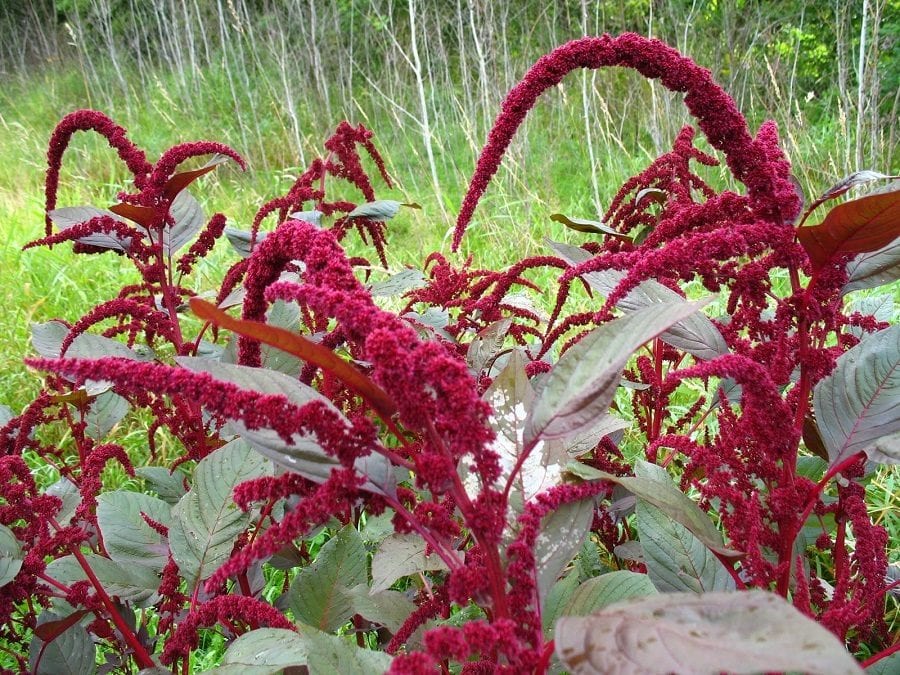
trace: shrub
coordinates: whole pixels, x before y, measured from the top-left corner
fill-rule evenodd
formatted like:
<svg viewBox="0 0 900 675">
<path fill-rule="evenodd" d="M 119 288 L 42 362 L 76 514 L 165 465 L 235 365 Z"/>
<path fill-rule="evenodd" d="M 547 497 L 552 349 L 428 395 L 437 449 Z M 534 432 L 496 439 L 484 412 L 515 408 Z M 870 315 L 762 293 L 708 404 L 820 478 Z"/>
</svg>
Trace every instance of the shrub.
<svg viewBox="0 0 900 675">
<path fill-rule="evenodd" d="M 859 671 L 847 648 L 873 664 L 894 657 L 884 616 L 888 591 L 887 533 L 868 516 L 864 483 L 876 464 L 898 462 L 897 368 L 900 336 L 882 295 L 846 302 L 851 291 L 874 288 L 898 278 L 900 191 L 887 189 L 836 205 L 815 225 L 805 224 L 818 207 L 858 185 L 893 178 L 869 171 L 851 175 L 805 209 L 771 122 L 751 136 L 743 117 L 706 71 L 659 42 L 629 34 L 576 40 L 541 58 L 507 97 L 483 151 L 456 224 L 455 249 L 521 121 L 541 94 L 575 68 L 630 67 L 685 95 L 686 105 L 745 193 L 715 190 L 700 174 L 718 159 L 694 146 L 694 128 L 684 127 L 670 150 L 620 188 L 602 222 L 555 217 L 591 237 L 580 247 L 549 241 L 550 252 L 492 271 L 434 253 L 382 281 L 368 260 L 347 257 L 339 243 L 355 230 L 385 265 L 386 223 L 408 204 L 376 199 L 360 150 L 391 185 L 369 131 L 343 122 L 287 193 L 261 206 L 249 232 L 227 228 L 224 214 L 206 218 L 186 187 L 238 153 L 216 142 L 175 145 L 154 164 L 101 112 L 79 111 L 63 118 L 50 140 L 46 236 L 28 246 L 72 243 L 81 254 L 115 253 L 135 266 L 137 281 L 70 324 L 60 320 L 34 326 L 32 367 L 48 374 L 39 397 L 0 428 L 0 533 L 4 540 L 0 613 L 3 640 L 21 670 L 168 668 L 189 672 L 191 654 L 214 626 L 230 641 L 222 665 L 257 666 L 262 673 L 305 664 L 314 672 L 543 672 L 567 668 L 575 672 Z M 133 173 L 133 188 L 108 209 L 55 206 L 61 159 L 72 134 L 83 129 L 102 134 Z M 185 280 L 224 233 L 241 257 L 226 273 L 212 303 L 192 291 Z M 135 467 L 119 424 L 139 408 L 148 412 L 146 466 Z M 549 315 L 527 297 L 553 273 L 559 280 Z M 116 491 L 103 485 L 111 461 L 135 479 Z M 363 196 L 363 204 L 324 191 L 329 175 Z M 165 436 L 180 449 L 177 458 L 159 466 L 158 441 Z M 177 171 L 185 160 L 212 153 L 214 159 L 197 170 Z M 48 486 L 31 471 L 50 466 L 57 480 Z"/>
</svg>

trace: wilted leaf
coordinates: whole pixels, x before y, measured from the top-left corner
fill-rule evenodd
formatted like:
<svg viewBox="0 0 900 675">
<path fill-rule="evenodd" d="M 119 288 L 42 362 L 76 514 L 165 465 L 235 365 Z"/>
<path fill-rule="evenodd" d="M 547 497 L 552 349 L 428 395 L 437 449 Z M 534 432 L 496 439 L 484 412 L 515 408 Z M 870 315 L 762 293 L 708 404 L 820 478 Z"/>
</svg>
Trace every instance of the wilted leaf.
<svg viewBox="0 0 900 675">
<path fill-rule="evenodd" d="M 559 213 L 555 213 L 550 216 L 551 220 L 562 223 L 567 227 L 578 232 L 589 233 L 604 234 L 622 239 L 630 240 L 629 236 L 607 226 L 601 222 L 590 220 L 569 217 Z"/>
<path fill-rule="evenodd" d="M 556 654 L 573 675 L 662 675 L 670 673 L 717 674 L 723 671 L 740 674 L 775 671 L 796 671 L 837 675 L 861 674 L 862 669 L 832 633 L 801 613 L 779 596 L 758 590 L 737 593 L 667 594 L 623 602 L 586 617 L 565 617 L 558 620 L 555 633 Z"/>
<path fill-rule="evenodd" d="M 14 579 L 21 568 L 23 559 L 21 548 L 20 544 L 11 530 L 5 526 L 0 525 L 0 586 L 5 585 Z"/>
<path fill-rule="evenodd" d="M 619 383 L 622 370 L 635 350 L 673 325 L 698 310 L 704 304 L 680 301 L 676 303 L 661 303 L 641 309 L 602 325 L 590 332 L 564 354 L 551 371 L 527 420 L 525 435 L 526 442 L 539 437 L 547 440 L 571 437 L 591 428 L 597 419 L 607 412 Z"/>
<path fill-rule="evenodd" d="M 708 548 L 729 558 L 741 557 L 743 554 L 724 547 L 722 536 L 708 516 L 686 495 L 679 490 L 663 468 L 645 461 L 638 460 L 635 465 L 635 477 L 620 477 L 581 464 L 571 463 L 567 469 L 587 480 L 606 480 L 620 485 L 638 497 L 658 508 L 670 518 L 684 526 L 702 541 Z"/>
<path fill-rule="evenodd" d="M 47 644 L 37 636 L 33 637 L 29 647 L 29 670 L 34 675 L 83 675 L 94 671 L 95 663 L 95 646 L 85 628 L 79 625 L 74 625 Z M 65 618 L 58 614 L 45 610 L 38 619 L 38 624 Z"/>
<path fill-rule="evenodd" d="M 841 290 L 842 295 L 855 290 L 873 288 L 893 282 L 900 279 L 900 236 L 886 246 L 875 251 L 858 255 L 848 262 L 846 269 L 848 281 Z"/>
<path fill-rule="evenodd" d="M 551 588 L 556 582 L 563 570 L 581 548 L 588 535 L 593 518 L 595 506 L 593 499 L 586 499 L 563 505 L 543 518 L 539 534 L 535 544 L 535 556 L 539 598 L 542 603 Z"/>
<path fill-rule="evenodd" d="M 713 591 L 727 591 L 735 589 L 735 582 L 724 566 L 706 546 L 685 527 L 671 519 L 659 509 L 639 499 L 636 508 L 637 527 L 650 581 L 660 592 L 675 592 L 690 591 L 698 593 Z"/>
<path fill-rule="evenodd" d="M 80 206 L 78 207 L 65 207 L 52 210 L 48 214 L 54 225 L 63 231 L 96 217 L 106 216 L 118 221 L 122 222 L 121 218 L 113 212 L 89 206 Z M 126 251 L 131 247 L 131 238 L 120 238 L 115 234 L 97 233 L 78 238 L 77 243 L 120 251 Z"/>
<path fill-rule="evenodd" d="M 721 333 L 706 315 L 697 312 L 685 318 L 659 335 L 660 339 L 670 345 L 683 350 L 702 360 L 710 360 L 729 351 L 727 343 Z M 618 302 L 617 307 L 626 312 L 633 312 L 638 309 L 661 303 L 676 303 L 683 300 L 679 294 L 654 280 L 645 280 Z M 602 270 L 581 275 L 589 286 L 605 296 L 609 295 L 625 277 L 625 273 L 617 270 Z M 547 244 L 564 260 L 573 267 L 590 259 L 594 256 L 583 249 L 547 239 Z"/>
<path fill-rule="evenodd" d="M 897 178 L 896 177 L 869 170 L 862 170 L 851 173 L 840 181 L 826 190 L 815 202 L 814 206 L 822 203 L 827 200 L 835 198 L 845 193 L 854 187 L 868 183 L 876 180 Z"/>
<path fill-rule="evenodd" d="M 139 565 L 121 564 L 102 556 L 87 552 L 84 556 L 93 573 L 110 596 L 117 597 L 122 601 L 139 602 L 152 596 L 158 588 L 160 581 L 156 572 L 149 567 Z M 48 576 L 65 585 L 70 585 L 76 582 L 88 580 L 87 575 L 77 559 L 70 555 L 52 560 L 47 566 L 45 572 Z"/>
<path fill-rule="evenodd" d="M 834 371 L 815 386 L 814 393 L 814 409 L 819 428 L 832 465 L 837 463 L 861 451 L 870 451 L 879 439 L 900 431 L 900 337 L 900 324 L 867 336 L 857 345 L 839 357 Z M 900 463 L 900 456 L 878 451 L 879 461 Z"/>
<path fill-rule="evenodd" d="M 559 616 L 586 616 L 614 603 L 633 598 L 643 597 L 657 594 L 657 590 L 647 575 L 624 570 L 620 570 L 600 575 L 587 580 L 575 589 L 568 602 Z"/>
<path fill-rule="evenodd" d="M 272 474 L 272 465 L 242 440 L 236 439 L 208 455 L 195 466 L 193 486 L 172 510 L 172 524 L 169 530 L 169 545 L 181 572 L 191 586 L 206 579 L 228 559 L 234 547 L 235 539 L 250 524 L 250 514 L 240 510 L 234 503 L 232 493 L 238 484 L 247 480 Z"/>
<path fill-rule="evenodd" d="M 797 230 L 797 238 L 808 254 L 814 266 L 820 268 L 827 264 L 833 257 L 841 254 L 874 252 L 889 244 L 900 235 L 900 188 L 888 192 L 876 193 L 845 202 L 832 208 L 819 225 L 802 227 Z"/>
<path fill-rule="evenodd" d="M 169 548 L 165 538 L 148 525 L 140 515 L 144 512 L 150 519 L 167 527 L 171 525 L 171 506 L 160 499 L 142 493 L 120 490 L 101 494 L 98 498 L 97 519 L 106 550 L 112 560 L 126 566 L 146 566 L 160 572 L 168 560 Z"/>
<path fill-rule="evenodd" d="M 425 276 L 419 269 L 405 269 L 384 280 L 373 284 L 369 288 L 372 297 L 395 297 L 400 296 L 410 290 L 423 287 L 427 284 Z"/>
<path fill-rule="evenodd" d="M 429 556 L 425 555 L 426 544 L 422 538 L 414 534 L 392 534 L 380 542 L 372 560 L 372 580 L 371 593 L 387 590 L 394 582 L 403 577 L 427 571 L 445 571 L 449 569 L 439 556 L 433 553 Z"/>
<path fill-rule="evenodd" d="M 295 617 L 306 624 L 327 632 L 335 631 L 353 615 L 353 604 L 349 595 L 349 589 L 367 581 L 367 559 L 365 546 L 352 524 L 343 528 L 322 546 L 313 562 L 299 571 L 292 584 L 289 593 L 289 603 Z"/>
</svg>

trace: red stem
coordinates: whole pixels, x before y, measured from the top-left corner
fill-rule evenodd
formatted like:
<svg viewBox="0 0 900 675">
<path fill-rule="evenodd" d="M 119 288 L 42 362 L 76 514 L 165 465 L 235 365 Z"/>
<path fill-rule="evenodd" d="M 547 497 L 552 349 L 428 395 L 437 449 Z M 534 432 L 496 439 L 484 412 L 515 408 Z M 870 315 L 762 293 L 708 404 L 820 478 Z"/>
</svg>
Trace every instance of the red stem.
<svg viewBox="0 0 900 675">
<path fill-rule="evenodd" d="M 535 675 L 544 675 L 547 671 L 553 654 L 555 649 L 555 640 L 551 640 L 545 644 L 545 645 L 540 658 L 534 670 Z"/>
<path fill-rule="evenodd" d="M 900 651 L 900 640 L 889 647 L 875 654 L 862 662 L 861 667 L 866 668 Z"/>
<path fill-rule="evenodd" d="M 118 630 L 134 653 L 134 657 L 141 669 L 155 668 L 156 665 L 147 651 L 127 624 L 117 609 L 77 545 L 72 544 L 68 547 L 80 565 L 97 593 L 98 597 Z M 57 530 L 61 528 L 52 518 L 50 521 Z"/>
</svg>

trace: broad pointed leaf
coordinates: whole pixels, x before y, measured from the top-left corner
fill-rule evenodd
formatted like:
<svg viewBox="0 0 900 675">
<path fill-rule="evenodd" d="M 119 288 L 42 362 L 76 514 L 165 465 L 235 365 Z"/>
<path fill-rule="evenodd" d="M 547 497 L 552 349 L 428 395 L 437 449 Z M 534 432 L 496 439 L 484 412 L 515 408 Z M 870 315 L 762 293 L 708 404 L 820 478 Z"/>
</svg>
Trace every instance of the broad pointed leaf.
<svg viewBox="0 0 900 675">
<path fill-rule="evenodd" d="M 95 671 L 95 646 L 85 628 L 79 625 L 74 625 L 48 644 L 35 635 L 29 646 L 29 670 L 35 675 L 81 675 Z M 64 618 L 58 614 L 44 610 L 38 620 L 39 624 L 51 621 L 57 621 Z"/>
<path fill-rule="evenodd" d="M 384 280 L 374 283 L 370 287 L 370 294 L 374 297 L 398 297 L 410 290 L 423 287 L 428 283 L 424 275 L 419 269 L 404 269 Z"/>
<path fill-rule="evenodd" d="M 212 171 L 233 158 L 223 154 L 214 154 L 208 162 L 198 169 L 181 172 L 172 175 L 166 183 L 164 190 L 164 195 L 166 199 L 171 199 L 198 178 Z"/>
<path fill-rule="evenodd" d="M 303 337 L 281 329 L 256 322 L 233 318 L 209 303 L 193 298 L 190 303 L 192 311 L 200 318 L 239 334 L 282 349 L 326 370 L 344 382 L 347 386 L 361 395 L 377 410 L 382 417 L 389 417 L 396 412 L 396 406 L 388 394 L 350 364 L 342 360 L 330 350 Z"/>
<path fill-rule="evenodd" d="M 56 520 L 62 524 L 68 524 L 71 517 L 75 515 L 76 510 L 81 501 L 81 495 L 78 488 L 71 480 L 66 477 L 62 477 L 57 481 L 46 489 L 45 494 L 51 495 L 60 499 L 62 503 L 60 510 L 55 516 Z"/>
<path fill-rule="evenodd" d="M 476 374 L 480 374 L 484 369 L 500 352 L 507 334 L 512 323 L 512 319 L 506 318 L 495 322 L 480 331 L 468 346 L 466 357 L 467 364 Z"/>
<path fill-rule="evenodd" d="M 347 215 L 348 218 L 365 218 L 375 221 L 385 221 L 391 219 L 398 213 L 401 206 L 418 209 L 422 207 L 414 203 L 403 203 L 392 200 L 378 200 L 371 202 L 362 204 L 358 206 Z"/>
<path fill-rule="evenodd" d="M 430 571 L 444 571 L 448 569 L 443 560 L 436 554 L 426 555 L 426 544 L 422 538 L 414 534 L 392 534 L 381 541 L 372 560 L 372 593 L 386 590 L 398 579 L 421 572 Z"/>
<path fill-rule="evenodd" d="M 873 194 L 839 204 L 831 209 L 819 225 L 802 227 L 797 230 L 797 238 L 808 254 L 815 268 L 820 268 L 827 264 L 833 257 L 841 254 L 873 252 L 889 244 L 900 235 L 900 188 L 889 191 Z"/>
<path fill-rule="evenodd" d="M 259 452 L 286 469 L 297 472 L 314 481 L 323 482 L 329 478 L 332 470 L 340 465 L 339 460 L 327 454 L 318 443 L 314 433 L 295 433 L 288 443 L 275 430 L 266 428 L 250 429 L 240 420 L 234 419 L 229 421 L 238 434 Z M 349 430 L 351 424 L 334 404 L 311 387 L 282 373 L 266 369 L 236 365 L 195 357 L 178 357 L 177 362 L 184 367 L 197 372 L 205 372 L 220 380 L 234 384 L 244 389 L 265 394 L 275 394 L 284 396 L 292 403 L 300 407 L 316 400 L 342 419 Z M 362 488 L 379 494 L 393 494 L 396 489 L 396 480 L 390 463 L 381 455 L 370 455 L 357 460 L 356 469 L 367 479 Z"/>
<path fill-rule="evenodd" d="M 139 602 L 152 596 L 157 591 L 160 581 L 156 572 L 148 566 L 121 564 L 110 559 L 93 553 L 88 553 L 84 556 L 93 573 L 110 596 L 117 597 L 122 601 Z M 50 577 L 63 584 L 70 585 L 76 582 L 88 580 L 87 575 L 77 559 L 70 555 L 53 560 L 47 565 L 45 573 Z"/>
<path fill-rule="evenodd" d="M 170 205 L 169 214 L 174 221 L 172 225 L 165 228 L 163 235 L 163 250 L 170 255 L 174 254 L 192 239 L 201 230 L 205 223 L 205 217 L 201 205 L 188 191 L 184 190 L 179 192 Z"/>
<path fill-rule="evenodd" d="M 127 566 L 145 566 L 160 572 L 168 560 L 169 549 L 166 539 L 149 525 L 142 517 L 142 513 L 152 520 L 166 527 L 172 526 L 171 506 L 166 502 L 146 494 L 121 490 L 102 494 L 98 497 L 97 512 L 97 520 L 106 550 L 112 560 Z"/>
<path fill-rule="evenodd" d="M 878 180 L 895 178 L 897 177 L 870 170 L 860 170 L 850 174 L 834 185 L 829 188 L 816 200 L 815 206 L 827 200 L 835 198 L 845 193 L 855 187 Z"/>
<path fill-rule="evenodd" d="M 673 520 L 683 525 L 713 551 L 730 558 L 742 557 L 742 553 L 725 548 L 723 542 L 722 536 L 708 516 L 686 495 L 679 490 L 663 468 L 639 459 L 635 465 L 635 477 L 622 477 L 607 473 L 582 464 L 570 464 L 568 468 L 581 478 L 592 480 L 600 479 L 619 484 L 630 492 L 656 507 Z"/>
<path fill-rule="evenodd" d="M 685 527 L 671 519 L 659 509 L 639 499 L 636 508 L 637 527 L 650 582 L 661 592 L 679 592 L 690 591 L 698 593 L 713 591 L 727 591 L 735 589 L 735 582 L 724 566 L 706 546 Z"/>
<path fill-rule="evenodd" d="M 631 237 L 603 224 L 602 222 L 577 218 L 572 218 L 560 213 L 550 214 L 550 219 L 560 223 L 573 230 L 585 233 L 604 234 L 618 238 L 630 240 Z"/>
<path fill-rule="evenodd" d="M 122 420 L 131 408 L 127 400 L 111 391 L 106 391 L 98 395 L 91 403 L 87 413 L 83 418 L 86 425 L 85 434 L 96 440 L 103 440 L 114 426 Z"/>
<path fill-rule="evenodd" d="M 723 671 L 740 674 L 774 671 L 795 671 L 841 675 L 856 675 L 863 671 L 838 639 L 824 627 L 802 614 L 780 596 L 758 590 L 748 592 L 693 594 L 663 594 L 612 605 L 588 617 L 564 617 L 557 621 L 555 633 L 556 654 L 572 675 L 643 675 L 671 673 L 715 674 Z"/>
<path fill-rule="evenodd" d="M 147 482 L 147 487 L 158 495 L 160 499 L 172 506 L 179 501 L 187 491 L 185 487 L 185 474 L 177 469 L 173 472 L 166 468 L 155 466 L 136 467 L 135 473 Z"/>
<path fill-rule="evenodd" d="M 891 283 L 900 279 L 900 236 L 885 246 L 875 251 L 858 255 L 849 261 L 846 267 L 848 281 L 842 289 L 841 293 L 846 294 L 855 290 L 874 288 Z"/>
<path fill-rule="evenodd" d="M 620 570 L 600 575 L 587 580 L 575 589 L 559 616 L 585 616 L 593 613 L 609 605 L 628 599 L 656 595 L 658 591 L 647 575 L 624 570 Z"/>
<path fill-rule="evenodd" d="M 896 325 L 865 337 L 861 342 L 840 357 L 832 374 L 818 383 L 814 390 L 814 407 L 817 423 L 830 460 L 833 465 L 861 451 L 870 451 L 879 439 L 900 431 L 900 325 Z M 882 453 L 879 457 L 888 459 L 893 463 L 900 463 L 900 457 L 890 457 Z"/>
<path fill-rule="evenodd" d="M 252 234 L 251 232 L 239 230 L 231 227 L 224 227 L 224 234 L 235 250 L 242 258 L 248 258 L 253 249 L 251 246 Z M 259 232 L 256 238 L 255 245 L 257 245 L 269 234 L 265 232 Z"/>
<path fill-rule="evenodd" d="M 396 633 L 414 611 L 416 607 L 404 592 L 389 590 L 372 592 L 367 584 L 361 584 L 347 591 L 352 607 L 352 611 L 366 619 L 384 626 L 392 633 Z"/>
<path fill-rule="evenodd" d="M 727 343 L 721 333 L 704 313 L 697 312 L 680 321 L 659 336 L 666 343 L 683 350 L 702 360 L 710 360 L 729 351 Z M 653 280 L 645 280 L 618 302 L 617 306 L 625 312 L 629 312 L 658 303 L 678 302 L 683 299 L 678 293 Z M 589 286 L 605 296 L 612 292 L 625 277 L 625 273 L 617 270 L 603 270 L 582 275 Z M 546 241 L 557 254 L 570 265 L 575 266 L 590 259 L 594 256 L 584 249 L 546 239 Z"/>
<path fill-rule="evenodd" d="M 367 581 L 367 559 L 365 547 L 357 531 L 352 525 L 347 525 L 321 547 L 313 563 L 301 569 L 291 585 L 289 593 L 289 603 L 295 617 L 306 624 L 327 632 L 334 631 L 343 625 L 354 613 L 349 589 Z"/>
<path fill-rule="evenodd" d="M 238 484 L 247 480 L 272 474 L 272 465 L 243 441 L 235 440 L 218 449 L 203 459 L 195 468 L 192 488 L 172 510 L 173 521 L 169 531 L 169 542 L 172 553 L 183 576 L 193 585 L 206 579 L 230 557 L 236 538 L 250 523 L 250 514 L 242 511 L 234 503 L 232 492 Z"/>
<path fill-rule="evenodd" d="M 302 633 L 280 628 L 261 628 L 244 633 L 231 643 L 225 653 L 220 667 L 209 672 L 221 675 L 226 672 L 243 673 L 279 673 L 286 667 L 306 665 L 308 657 L 309 642 Z M 226 670 L 229 666 L 238 666 L 243 669 Z M 251 670 L 242 670 L 248 666 Z"/>
<path fill-rule="evenodd" d="M 20 544 L 11 530 L 5 526 L 0 525 L 0 586 L 5 585 L 14 579 L 21 568 L 23 560 L 23 556 Z"/>
<path fill-rule="evenodd" d="M 543 518 L 540 531 L 535 544 L 535 558 L 539 597 L 542 602 L 551 588 L 556 582 L 563 570 L 581 548 L 588 535 L 593 518 L 595 506 L 593 499 L 584 499 L 564 505 Z"/>
<path fill-rule="evenodd" d="M 598 327 L 589 333 L 563 355 L 552 370 L 527 421 L 525 435 L 526 442 L 539 437 L 547 440 L 571 437 L 591 428 L 598 418 L 607 412 L 619 383 L 622 370 L 635 350 L 679 321 L 696 312 L 704 304 L 680 301 L 675 303 L 661 303 L 641 309 Z"/>
<path fill-rule="evenodd" d="M 118 221 L 123 220 L 113 212 L 89 206 L 80 206 L 78 207 L 64 207 L 50 211 L 49 216 L 54 225 L 61 230 L 65 230 L 96 217 L 106 216 Z M 131 247 L 131 238 L 121 238 L 114 234 L 108 234 L 100 232 L 76 239 L 81 244 L 121 251 L 126 251 Z"/>
</svg>

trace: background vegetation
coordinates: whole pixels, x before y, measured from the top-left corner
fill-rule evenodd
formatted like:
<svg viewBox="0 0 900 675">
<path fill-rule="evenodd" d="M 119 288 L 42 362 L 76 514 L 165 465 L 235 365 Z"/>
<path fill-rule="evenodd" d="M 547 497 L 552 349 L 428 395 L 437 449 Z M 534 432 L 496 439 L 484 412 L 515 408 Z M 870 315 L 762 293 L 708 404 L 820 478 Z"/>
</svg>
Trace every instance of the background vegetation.
<svg viewBox="0 0 900 675">
<path fill-rule="evenodd" d="M 66 247 L 21 253 L 21 245 L 41 232 L 43 159 L 50 130 L 62 115 L 81 106 L 105 110 L 153 153 L 180 141 L 204 138 L 230 143 L 247 157 L 252 168 L 246 175 L 221 170 L 205 189 L 208 208 L 230 213 L 244 227 L 260 202 L 282 191 L 319 151 L 321 141 L 341 118 L 362 122 L 374 130 L 399 188 L 378 195 L 416 201 L 425 207 L 392 221 L 390 262 L 397 267 L 414 251 L 448 249 L 447 235 L 478 152 L 505 93 L 537 57 L 569 39 L 583 35 L 630 30 L 661 38 L 712 70 L 756 126 L 765 118 L 777 119 L 797 177 L 809 197 L 855 169 L 868 168 L 898 173 L 900 82 L 900 0 L 784 0 L 667 0 L 525 2 L 350 0 L 319 2 L 292 0 L 29 0 L 0 3 L 0 187 L 0 259 L 4 328 L 0 336 L 0 374 L 5 402 L 16 411 L 38 386 L 20 363 L 30 321 L 75 316 L 124 282 L 129 270 L 110 274 L 110 261 L 96 256 L 73 257 Z M 579 243 L 581 238 L 547 219 L 552 212 L 595 218 L 623 180 L 666 149 L 686 117 L 680 99 L 632 73 L 607 71 L 570 76 L 528 119 L 464 242 L 477 261 L 489 266 L 537 250 L 544 235 Z M 70 151 L 81 155 L 64 169 L 61 205 L 111 202 L 123 179 L 122 169 L 97 139 L 84 135 Z M 885 513 L 887 519 L 895 474 L 887 473 Z"/>
</svg>

